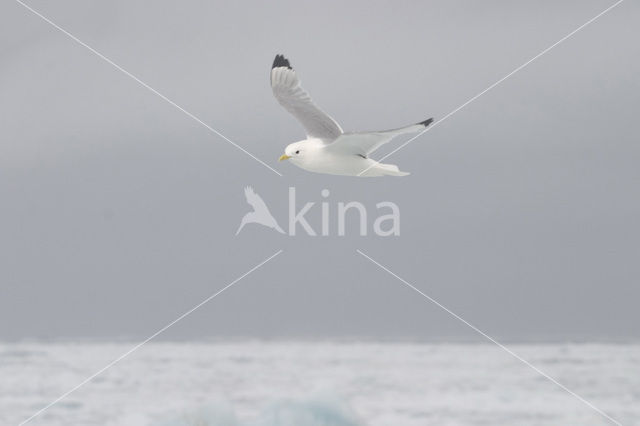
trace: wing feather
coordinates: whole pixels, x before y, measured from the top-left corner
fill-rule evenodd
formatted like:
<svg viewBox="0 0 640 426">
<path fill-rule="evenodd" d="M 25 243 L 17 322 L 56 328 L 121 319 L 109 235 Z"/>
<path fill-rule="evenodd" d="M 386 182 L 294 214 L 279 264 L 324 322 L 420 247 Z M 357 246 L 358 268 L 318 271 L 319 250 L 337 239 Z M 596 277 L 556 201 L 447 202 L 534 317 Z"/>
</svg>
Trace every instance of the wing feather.
<svg viewBox="0 0 640 426">
<path fill-rule="evenodd" d="M 277 55 L 273 64 L 270 77 L 273 93 L 278 102 L 300 122 L 305 130 L 308 137 L 333 140 L 340 136 L 343 132 L 338 123 L 314 104 L 310 96 L 301 86 L 300 81 L 295 72 L 291 67 L 289 61 L 281 55 Z"/>
<path fill-rule="evenodd" d="M 389 142 L 397 136 L 409 133 L 415 133 L 423 131 L 433 122 L 432 117 L 422 122 L 408 126 L 400 128 L 382 131 L 370 132 L 346 133 L 337 138 L 334 142 L 328 145 L 327 149 L 344 154 L 353 154 L 365 157 L 383 145 Z"/>
</svg>

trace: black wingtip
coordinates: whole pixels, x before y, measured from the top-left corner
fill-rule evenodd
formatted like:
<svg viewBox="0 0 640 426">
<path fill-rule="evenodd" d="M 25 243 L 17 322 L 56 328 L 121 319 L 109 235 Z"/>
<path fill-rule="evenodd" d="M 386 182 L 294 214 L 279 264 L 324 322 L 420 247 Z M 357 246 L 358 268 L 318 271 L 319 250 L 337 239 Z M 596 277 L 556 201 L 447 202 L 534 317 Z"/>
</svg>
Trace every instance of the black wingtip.
<svg viewBox="0 0 640 426">
<path fill-rule="evenodd" d="M 424 126 L 427 127 L 435 120 L 432 118 L 430 118 L 422 122 L 418 123 L 419 124 Z"/>
<path fill-rule="evenodd" d="M 292 69 L 292 68 L 288 59 L 286 59 L 283 55 L 279 54 L 275 57 L 272 67 L 272 69 L 274 68 L 283 67 L 287 67 L 288 69 Z"/>
</svg>

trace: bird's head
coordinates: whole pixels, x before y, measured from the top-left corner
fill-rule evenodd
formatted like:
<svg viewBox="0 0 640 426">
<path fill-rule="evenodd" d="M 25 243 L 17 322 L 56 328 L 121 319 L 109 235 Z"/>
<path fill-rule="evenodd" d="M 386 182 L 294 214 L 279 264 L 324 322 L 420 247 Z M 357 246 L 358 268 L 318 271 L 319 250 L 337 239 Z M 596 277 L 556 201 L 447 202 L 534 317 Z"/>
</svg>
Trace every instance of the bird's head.
<svg viewBox="0 0 640 426">
<path fill-rule="evenodd" d="M 293 161 L 299 160 L 299 159 L 303 158 L 305 152 L 304 141 L 302 142 L 298 142 L 290 144 L 285 148 L 285 152 L 279 159 L 279 161 L 291 159 Z"/>
</svg>

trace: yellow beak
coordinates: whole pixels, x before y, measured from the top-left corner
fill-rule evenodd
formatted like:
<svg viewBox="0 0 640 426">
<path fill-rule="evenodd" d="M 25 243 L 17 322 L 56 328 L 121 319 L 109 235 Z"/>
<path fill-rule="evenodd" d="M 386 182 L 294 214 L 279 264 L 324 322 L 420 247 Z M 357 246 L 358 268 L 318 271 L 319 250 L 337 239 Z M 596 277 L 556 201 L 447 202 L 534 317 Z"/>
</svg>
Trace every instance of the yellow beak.
<svg viewBox="0 0 640 426">
<path fill-rule="evenodd" d="M 283 155 L 279 157 L 279 161 L 286 160 L 290 158 L 291 158 L 291 157 L 285 154 L 283 154 Z"/>
</svg>

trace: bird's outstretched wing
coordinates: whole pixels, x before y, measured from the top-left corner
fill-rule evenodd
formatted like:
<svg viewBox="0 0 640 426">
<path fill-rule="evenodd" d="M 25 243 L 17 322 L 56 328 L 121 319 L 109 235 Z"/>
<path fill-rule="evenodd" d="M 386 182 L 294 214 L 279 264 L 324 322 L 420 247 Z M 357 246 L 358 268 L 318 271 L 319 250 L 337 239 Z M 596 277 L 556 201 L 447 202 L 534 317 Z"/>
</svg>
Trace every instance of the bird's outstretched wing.
<svg viewBox="0 0 640 426">
<path fill-rule="evenodd" d="M 301 87 L 300 82 L 295 72 L 290 65 L 289 61 L 282 55 L 277 55 L 272 66 L 270 79 L 273 92 L 278 102 L 300 122 L 304 128 L 308 137 L 334 140 L 343 133 L 341 127 L 328 115 L 317 107 L 312 101 L 308 93 Z"/>
<path fill-rule="evenodd" d="M 254 191 L 252 187 L 248 186 L 244 190 L 247 203 L 252 206 L 255 212 L 260 212 L 269 211 L 265 203 L 261 197 Z"/>
<path fill-rule="evenodd" d="M 382 131 L 369 132 L 347 133 L 342 135 L 325 148 L 329 151 L 344 155 L 354 154 L 359 156 L 366 157 L 381 146 L 390 141 L 395 137 L 404 134 L 422 132 L 433 122 L 433 118 L 431 118 L 416 124 L 400 128 Z"/>
</svg>

